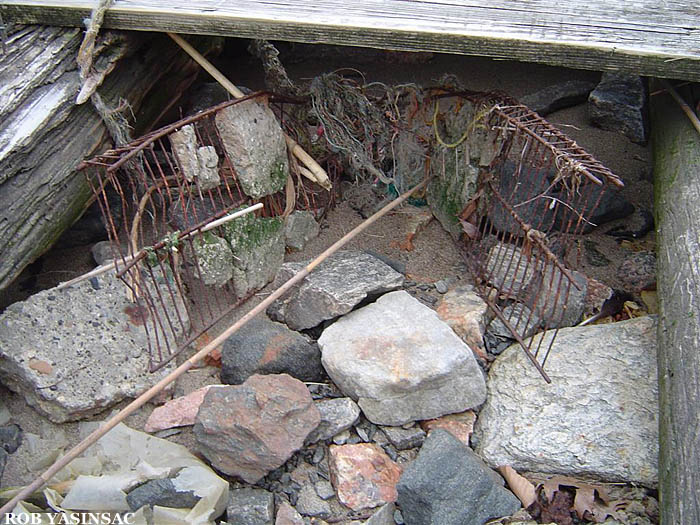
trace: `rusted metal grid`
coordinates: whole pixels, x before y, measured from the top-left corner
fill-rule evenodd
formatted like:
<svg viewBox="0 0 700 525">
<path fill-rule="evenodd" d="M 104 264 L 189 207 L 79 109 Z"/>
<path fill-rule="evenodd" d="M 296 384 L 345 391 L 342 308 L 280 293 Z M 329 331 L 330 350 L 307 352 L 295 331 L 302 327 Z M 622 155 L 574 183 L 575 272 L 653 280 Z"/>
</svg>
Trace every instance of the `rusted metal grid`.
<svg viewBox="0 0 700 525">
<path fill-rule="evenodd" d="M 132 304 L 126 311 L 133 324 L 142 326 L 147 335 L 150 357 L 150 371 L 157 371 L 193 343 L 204 344 L 210 337 L 207 331 L 250 296 L 237 294 L 235 278 L 223 283 L 206 283 L 198 244 L 204 231 L 208 229 L 219 238 L 225 238 L 225 226 L 214 223 L 239 208 L 254 203 L 240 188 L 232 160 L 224 147 L 214 119 L 216 114 L 229 106 L 253 99 L 266 103 L 268 94 L 253 95 L 211 108 L 140 138 L 126 146 L 112 150 L 84 163 L 83 168 L 105 219 L 118 277 L 126 284 Z M 198 179 L 188 180 L 174 155 L 169 137 L 188 123 L 193 125 L 198 147 L 214 147 L 218 161 L 219 185 L 203 190 Z M 327 206 L 328 192 L 298 176 L 294 187 L 296 207 L 317 212 Z M 282 216 L 287 199 L 283 191 L 260 199 L 263 206 L 257 214 L 265 217 Z M 270 105 L 284 126 L 284 105 L 275 103 Z"/>
<path fill-rule="evenodd" d="M 577 237 L 596 226 L 591 220 L 606 191 L 624 186 L 621 180 L 569 138 L 528 108 L 506 97 L 498 97 L 485 103 L 483 97 L 478 101 L 479 107 L 486 107 L 483 130 L 492 152 L 492 161 L 480 169 L 478 192 L 459 218 L 464 223 L 471 220 L 472 229 L 466 224 L 466 258 L 479 290 L 491 310 L 517 341 L 546 381 L 550 380 L 544 368 L 558 330 L 576 323 L 570 314 L 570 295 L 577 294 L 579 303 L 583 303 L 586 285 L 585 279 L 572 273 L 580 258 Z M 546 338 L 543 330 L 552 330 Z"/>
</svg>

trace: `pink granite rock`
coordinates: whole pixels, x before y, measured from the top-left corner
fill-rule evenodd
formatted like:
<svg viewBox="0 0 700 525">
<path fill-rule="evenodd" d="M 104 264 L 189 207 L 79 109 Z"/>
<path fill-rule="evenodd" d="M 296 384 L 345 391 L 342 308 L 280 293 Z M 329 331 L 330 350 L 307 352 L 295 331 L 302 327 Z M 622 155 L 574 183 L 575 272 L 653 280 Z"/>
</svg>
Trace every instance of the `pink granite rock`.
<svg viewBox="0 0 700 525">
<path fill-rule="evenodd" d="M 331 446 L 329 462 L 331 481 L 341 503 L 355 511 L 376 507 L 396 500 L 397 496 L 396 485 L 402 472 L 403 468 L 391 460 L 378 445 L 371 443 L 361 443 L 353 445 Z"/>
<path fill-rule="evenodd" d="M 442 298 L 436 310 L 439 317 L 451 327 L 454 331 L 472 350 L 479 357 L 485 360 L 486 354 L 483 343 L 488 306 L 476 293 L 471 286 L 461 286 L 447 292 Z"/>
<path fill-rule="evenodd" d="M 304 525 L 304 521 L 302 517 L 288 502 L 283 502 L 279 505 L 276 516 L 275 525 Z"/>
<path fill-rule="evenodd" d="M 151 433 L 170 428 L 190 425 L 194 425 L 196 416 L 202 402 L 207 392 L 212 385 L 208 385 L 181 397 L 177 398 L 167 402 L 163 405 L 156 408 L 149 417 L 144 427 L 144 431 Z"/>
<path fill-rule="evenodd" d="M 301 448 L 307 435 L 317 427 L 320 421 L 320 415 L 306 386 L 300 381 L 286 374 L 274 375 L 253 375 L 241 385 L 213 388 L 208 391 L 197 415 L 194 431 L 199 450 L 210 462 L 213 467 L 226 474 L 239 477 L 249 483 L 255 483 L 269 472 L 285 463 L 293 453 Z"/>
<path fill-rule="evenodd" d="M 423 430 L 428 433 L 433 430 L 440 428 L 449 432 L 466 446 L 470 446 L 470 438 L 473 431 L 476 420 L 476 414 L 470 410 L 460 413 L 447 415 L 434 419 L 422 421 L 420 425 Z"/>
</svg>

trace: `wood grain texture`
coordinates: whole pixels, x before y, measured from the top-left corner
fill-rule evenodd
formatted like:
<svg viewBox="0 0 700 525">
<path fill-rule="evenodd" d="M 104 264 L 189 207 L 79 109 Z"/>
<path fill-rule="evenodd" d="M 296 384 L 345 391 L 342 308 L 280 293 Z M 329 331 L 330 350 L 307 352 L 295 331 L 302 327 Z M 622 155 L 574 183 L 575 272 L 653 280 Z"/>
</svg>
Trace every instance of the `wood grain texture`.
<svg viewBox="0 0 700 525">
<path fill-rule="evenodd" d="M 700 81 L 700 4 L 687 0 L 638 0 L 630 3 L 617 0 L 580 0 L 569 2 L 553 0 L 368 0 L 352 3 L 341 0 L 301 0 L 283 2 L 267 0 L 196 0 L 117 0 L 106 15 L 104 27 L 148 31 L 164 31 L 372 47 L 400 50 L 441 52 L 507 58 L 582 69 L 626 71 L 644 75 Z M 95 4 L 93 0 L 4 0 L 0 5 L 3 17 L 25 23 L 80 25 Z"/>
<path fill-rule="evenodd" d="M 79 162 L 105 148 L 110 143 L 104 124 L 90 103 L 76 107 L 75 100 L 81 85 L 75 59 L 82 38 L 79 29 L 51 26 L 26 26 L 9 35 L 6 54 L 0 54 L 0 240 L 0 291 L 8 286 L 24 267 L 42 255 L 81 214 L 91 193 L 84 173 L 75 171 Z M 150 90 L 164 78 L 175 85 L 188 78 L 192 82 L 198 70 L 191 68 L 191 61 L 166 35 L 134 33 L 104 35 L 110 45 L 102 46 L 96 54 L 95 65 L 102 70 L 109 61 L 117 64 L 98 91 L 108 105 L 116 106 L 121 99 L 128 101 L 134 111 L 138 112 Z M 146 123 L 149 116 L 141 114 L 141 120 Z"/>
<path fill-rule="evenodd" d="M 653 97 L 651 106 L 655 181 L 655 207 L 657 226 L 659 320 L 658 337 L 658 363 L 660 402 L 660 437 L 659 486 L 661 497 L 661 523 L 673 524 L 700 523 L 700 406 L 700 205 L 700 136 L 670 96 L 662 94 Z"/>
</svg>

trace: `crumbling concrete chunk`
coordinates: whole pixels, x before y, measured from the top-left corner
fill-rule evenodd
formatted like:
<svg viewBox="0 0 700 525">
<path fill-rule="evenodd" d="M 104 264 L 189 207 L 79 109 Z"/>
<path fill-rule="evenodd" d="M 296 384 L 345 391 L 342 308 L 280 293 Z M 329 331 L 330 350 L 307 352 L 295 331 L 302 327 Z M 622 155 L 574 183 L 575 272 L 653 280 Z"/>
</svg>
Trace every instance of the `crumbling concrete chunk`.
<svg viewBox="0 0 700 525">
<path fill-rule="evenodd" d="M 220 178 L 218 172 L 218 165 L 219 159 L 214 147 L 210 146 L 199 146 L 193 123 L 184 126 L 179 130 L 170 134 L 169 138 L 172 146 L 172 152 L 185 179 L 190 182 L 196 182 L 202 191 L 212 189 L 220 184 Z"/>
<path fill-rule="evenodd" d="M 248 214 L 231 221 L 224 226 L 225 238 L 228 242 L 233 254 L 233 282 L 236 293 L 239 298 L 247 296 L 250 292 L 261 289 L 274 279 L 283 262 L 285 248 L 283 223 L 280 218 L 264 218 L 256 217 L 252 214 Z"/>
<path fill-rule="evenodd" d="M 129 300 L 123 282 L 112 276 L 101 276 L 66 288 L 45 290 L 24 301 L 13 304 L 0 316 L 0 380 L 6 386 L 24 396 L 27 402 L 54 422 L 77 420 L 92 416 L 129 397 L 134 397 L 159 381 L 173 368 L 169 365 L 154 374 L 148 373 L 149 363 L 148 341 L 137 306 Z M 178 297 L 161 291 L 166 300 L 175 296 L 182 320 L 188 324 L 184 307 Z M 175 304 L 168 302 L 168 313 L 173 319 Z"/>
<path fill-rule="evenodd" d="M 233 278 L 234 260 L 233 254 L 227 242 L 223 239 L 209 232 L 205 232 L 200 236 L 196 237 L 193 243 L 193 248 L 196 255 L 199 266 L 199 271 L 195 274 L 200 276 L 205 284 L 221 287 Z"/>
<path fill-rule="evenodd" d="M 217 113 L 215 118 L 216 126 L 228 156 L 236 172 L 238 182 L 245 193 L 255 199 L 278 192 L 284 187 L 288 174 L 288 162 L 285 138 L 277 120 L 269 107 L 253 100 L 248 100 L 225 108 Z"/>
</svg>

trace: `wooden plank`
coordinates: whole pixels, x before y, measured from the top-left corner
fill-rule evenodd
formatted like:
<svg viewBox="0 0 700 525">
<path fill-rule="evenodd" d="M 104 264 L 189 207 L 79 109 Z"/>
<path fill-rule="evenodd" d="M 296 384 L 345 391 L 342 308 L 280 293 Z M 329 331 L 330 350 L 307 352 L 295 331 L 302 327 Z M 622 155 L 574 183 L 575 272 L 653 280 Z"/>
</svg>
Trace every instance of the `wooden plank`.
<svg viewBox="0 0 700 525">
<path fill-rule="evenodd" d="M 644 75 L 700 81 L 700 7 L 695 0 L 643 0 L 631 1 L 609 0 L 482 0 L 363 0 L 353 3 L 342 0 L 239 0 L 232 2 L 217 0 L 117 0 L 106 15 L 104 27 L 132 30 L 177 32 L 372 47 L 397 50 L 442 52 L 523 60 L 581 69 L 626 71 Z M 0 12 L 7 21 L 80 26 L 98 0 L 2 0 Z"/>
<path fill-rule="evenodd" d="M 658 256 L 657 288 L 659 301 L 658 361 L 660 419 L 659 489 L 661 524 L 700 524 L 700 378 L 700 209 L 697 204 L 700 199 L 700 136 L 676 102 L 666 93 L 651 97 L 652 139 L 654 154 L 654 179 Z"/>
</svg>

